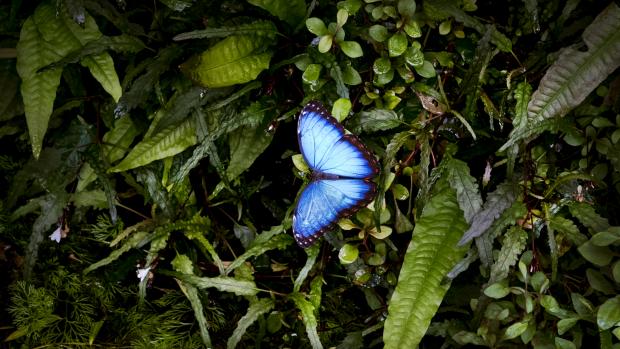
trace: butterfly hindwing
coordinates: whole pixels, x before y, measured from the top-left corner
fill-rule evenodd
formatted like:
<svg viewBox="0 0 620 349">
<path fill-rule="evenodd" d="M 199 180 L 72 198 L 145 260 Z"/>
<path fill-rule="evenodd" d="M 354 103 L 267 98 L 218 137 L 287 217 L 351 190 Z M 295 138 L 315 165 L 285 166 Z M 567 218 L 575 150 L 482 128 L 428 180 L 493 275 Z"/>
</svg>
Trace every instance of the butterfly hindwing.
<svg viewBox="0 0 620 349">
<path fill-rule="evenodd" d="M 348 215 L 369 203 L 375 195 L 376 185 L 372 182 L 361 179 L 317 179 L 304 188 L 299 198 L 293 218 L 293 229 L 296 240 L 300 246 L 307 247 L 331 228 L 338 219 Z"/>
<path fill-rule="evenodd" d="M 370 178 L 378 173 L 378 166 L 375 159 L 355 135 L 349 134 L 345 135 L 344 128 L 317 102 L 310 102 L 303 109 L 300 115 L 298 126 L 298 138 L 301 151 L 308 165 L 313 171 L 350 178 Z"/>
</svg>

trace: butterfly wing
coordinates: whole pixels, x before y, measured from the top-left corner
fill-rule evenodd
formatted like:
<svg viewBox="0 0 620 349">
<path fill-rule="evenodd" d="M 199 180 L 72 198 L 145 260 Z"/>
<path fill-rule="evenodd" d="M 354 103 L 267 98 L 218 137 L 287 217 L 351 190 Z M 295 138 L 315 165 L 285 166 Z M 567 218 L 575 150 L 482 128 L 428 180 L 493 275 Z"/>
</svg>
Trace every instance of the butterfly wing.
<svg viewBox="0 0 620 349">
<path fill-rule="evenodd" d="M 344 129 L 327 111 L 319 102 L 314 101 L 309 103 L 303 108 L 298 121 L 298 140 L 301 152 L 306 162 L 312 170 L 317 172 L 351 178 L 369 178 L 376 175 L 379 171 L 376 159 L 353 134 L 345 134 Z"/>
<path fill-rule="evenodd" d="M 342 217 L 350 215 L 373 200 L 376 190 L 376 185 L 372 182 L 361 179 L 319 179 L 310 182 L 303 190 L 299 198 L 293 217 L 293 230 L 295 238 L 299 246 L 306 248 L 327 231 L 332 228 L 335 222 Z"/>
</svg>

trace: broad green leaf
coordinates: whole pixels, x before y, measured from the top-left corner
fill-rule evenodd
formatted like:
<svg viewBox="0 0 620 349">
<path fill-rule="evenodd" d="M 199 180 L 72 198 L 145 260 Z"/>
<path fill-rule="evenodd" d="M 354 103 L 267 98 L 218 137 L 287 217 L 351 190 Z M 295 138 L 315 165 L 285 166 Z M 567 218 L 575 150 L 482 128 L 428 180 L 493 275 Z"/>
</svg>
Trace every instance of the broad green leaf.
<svg viewBox="0 0 620 349">
<path fill-rule="evenodd" d="M 24 22 L 20 34 L 20 39 L 17 45 L 17 71 L 22 80 L 21 90 L 33 154 L 36 159 L 39 155 L 52 111 L 57 88 L 60 82 L 60 76 L 62 68 L 56 67 L 40 71 L 39 70 L 51 64 L 59 61 L 73 51 L 78 50 L 87 43 L 98 39 L 101 35 L 93 18 L 89 16 L 86 17 L 83 27 L 74 22 L 66 13 L 63 7 L 58 11 L 60 15 L 56 16 L 56 9 L 49 4 L 43 3 L 37 7 L 33 14 Z"/>
<path fill-rule="evenodd" d="M 237 258 L 230 264 L 226 270 L 227 274 L 245 262 L 249 258 L 260 255 L 267 251 L 275 249 L 282 249 L 287 247 L 293 242 L 293 238 L 289 235 L 285 234 L 278 234 L 263 242 L 260 234 L 255 240 L 252 245 L 247 251 Z"/>
<path fill-rule="evenodd" d="M 271 14 L 288 23 L 290 26 L 295 27 L 303 20 L 306 14 L 306 5 L 304 0 L 247 0 L 251 4 L 260 7 L 271 13 Z"/>
<path fill-rule="evenodd" d="M 385 57 L 380 57 L 375 60 L 373 64 L 373 71 L 377 74 L 384 74 L 388 72 L 391 68 L 391 62 L 389 58 Z"/>
<path fill-rule="evenodd" d="M 491 275 L 490 282 L 508 277 L 511 267 L 515 265 L 520 255 L 526 247 L 528 235 L 521 227 L 514 225 L 505 234 L 502 241 L 502 247 L 494 263 L 491 268 L 490 275 Z"/>
<path fill-rule="evenodd" d="M 332 109 L 332 116 L 338 120 L 340 122 L 341 122 L 345 119 L 346 119 L 350 112 L 352 107 L 351 101 L 349 99 L 345 98 L 339 98 L 339 99 L 335 101 L 333 106 Z"/>
<path fill-rule="evenodd" d="M 179 41 L 191 39 L 213 38 L 224 37 L 235 35 L 255 35 L 268 37 L 273 39 L 277 33 L 277 29 L 273 22 L 264 20 L 259 20 L 254 22 L 235 26 L 215 28 L 210 28 L 188 32 L 179 34 L 172 38 L 175 41 Z"/>
<path fill-rule="evenodd" d="M 515 128 L 511 133 L 509 140 L 499 149 L 501 151 L 521 140 L 529 137 L 538 135 L 544 122 L 557 117 L 562 117 L 585 100 L 588 95 L 620 65 L 620 7 L 612 2 L 604 9 L 584 31 L 582 37 L 588 49 L 583 51 L 573 47 L 564 48 L 555 63 L 549 68 L 540 82 L 538 89 L 533 94 L 528 106 L 528 121 L 526 127 Z"/>
<path fill-rule="evenodd" d="M 467 249 L 457 247 L 457 242 L 467 228 L 467 224 L 459 207 L 455 191 L 448 187 L 444 181 L 437 183 L 436 191 L 424 208 L 421 216 L 417 221 L 400 273 L 398 283 L 389 303 L 388 314 L 385 324 L 383 338 L 386 348 L 414 348 L 419 344 L 451 283 L 443 279 L 464 255 Z"/>
<path fill-rule="evenodd" d="M 540 303 L 546 311 L 548 313 L 562 319 L 570 317 L 571 314 L 566 310 L 561 308 L 558 302 L 553 296 L 549 295 L 543 295 L 540 301 Z"/>
<path fill-rule="evenodd" d="M 370 110 L 360 112 L 357 117 L 351 118 L 347 126 L 350 130 L 357 133 L 368 132 L 373 132 L 389 130 L 400 126 L 402 122 L 402 116 L 392 110 L 382 109 L 372 109 Z"/>
<path fill-rule="evenodd" d="M 421 76 L 425 78 L 432 78 L 436 76 L 436 72 L 434 67 L 431 62 L 425 60 L 421 66 L 414 66 L 415 71 Z"/>
<path fill-rule="evenodd" d="M 237 84 L 248 82 L 255 79 L 260 72 L 268 68 L 272 53 L 270 52 L 259 52 L 272 41 L 264 37 L 251 35 L 235 35 L 227 37 L 200 54 L 192 57 L 181 65 L 181 70 L 189 77 L 200 85 L 211 88 L 230 86 Z"/>
<path fill-rule="evenodd" d="M 334 64 L 329 71 L 330 75 L 334 80 L 336 85 L 336 91 L 340 98 L 349 99 L 349 91 L 345 84 L 342 71 L 340 67 L 340 66 Z"/>
<path fill-rule="evenodd" d="M 406 34 L 403 32 L 397 32 L 388 39 L 388 51 L 390 57 L 394 57 L 399 56 L 403 54 L 407 48 L 408 42 Z"/>
<path fill-rule="evenodd" d="M 588 317 L 592 315 L 594 311 L 594 307 L 592 303 L 586 298 L 580 294 L 573 292 L 571 294 L 571 299 L 573 307 L 578 314 L 582 317 Z"/>
<path fill-rule="evenodd" d="M 614 286 L 602 273 L 597 270 L 590 268 L 586 269 L 586 275 L 588 282 L 593 289 L 608 295 L 616 294 Z"/>
<path fill-rule="evenodd" d="M 357 246 L 350 244 L 344 244 L 340 249 L 338 255 L 339 259 L 342 264 L 349 264 L 353 263 L 357 259 L 359 255 L 359 251 Z"/>
<path fill-rule="evenodd" d="M 350 85 L 358 85 L 362 83 L 362 80 L 360 75 L 350 64 L 346 64 L 341 68 L 342 70 L 342 79 L 345 84 Z"/>
<path fill-rule="evenodd" d="M 460 245 L 463 245 L 472 239 L 481 235 L 489 229 L 495 220 L 499 218 L 503 211 L 510 207 L 516 199 L 517 190 L 514 184 L 510 182 L 505 182 L 497 186 L 496 190 L 488 194 L 487 199 L 482 208 L 472 219 L 470 228 L 465 233 L 459 242 Z"/>
<path fill-rule="evenodd" d="M 399 0 L 398 3 L 397 7 L 398 11 L 401 15 L 402 16 L 407 18 L 411 18 L 414 16 L 416 8 L 416 2 L 413 0 Z"/>
<path fill-rule="evenodd" d="M 606 266 L 612 261 L 613 257 L 613 252 L 607 247 L 603 247 L 594 245 L 591 241 L 587 241 L 587 242 L 578 247 L 578 250 L 583 257 L 590 262 L 598 266 Z"/>
<path fill-rule="evenodd" d="M 274 301 L 268 298 L 263 298 L 259 300 L 251 303 L 248 309 L 246 314 L 238 320 L 237 326 L 229 338 L 227 342 L 227 348 L 232 349 L 236 348 L 238 344 L 247 330 L 259 317 L 268 312 L 273 308 L 275 304 Z"/>
<path fill-rule="evenodd" d="M 326 34 L 322 36 L 321 36 L 319 40 L 318 47 L 319 52 L 323 53 L 327 53 L 331 48 L 333 44 L 333 36 L 330 34 Z"/>
<path fill-rule="evenodd" d="M 378 42 L 382 42 L 388 39 L 388 31 L 386 27 L 381 25 L 376 24 L 378 25 L 374 25 L 369 28 L 369 34 L 372 39 Z"/>
<path fill-rule="evenodd" d="M 327 27 L 326 27 L 324 22 L 319 18 L 315 17 L 311 17 L 306 20 L 306 26 L 309 31 L 317 36 L 321 36 L 327 34 Z"/>
<path fill-rule="evenodd" d="M 620 325 L 620 296 L 616 296 L 616 297 L 608 299 L 600 306 L 597 312 L 597 322 L 599 329 L 603 330 L 607 330 L 614 326 Z"/>
<path fill-rule="evenodd" d="M 352 58 L 357 58 L 363 56 L 363 51 L 361 47 L 358 42 L 352 41 L 341 41 L 337 43 L 345 55 Z"/>
<path fill-rule="evenodd" d="M 252 296 L 257 294 L 258 290 L 254 282 L 245 280 L 241 280 L 231 277 L 226 276 L 208 277 L 202 277 L 186 274 L 175 274 L 175 277 L 196 287 L 201 289 L 206 288 L 215 288 L 222 292 L 230 292 L 240 296 Z"/>
<path fill-rule="evenodd" d="M 310 301 L 305 299 L 303 295 L 297 292 L 295 292 L 291 294 L 290 293 L 289 298 L 292 299 L 297 307 L 301 312 L 302 318 L 305 325 L 307 334 L 311 345 L 313 349 L 323 349 L 317 330 L 318 323 L 315 314 L 314 316 L 315 308 Z"/>
<path fill-rule="evenodd" d="M 230 162 L 226 171 L 229 180 L 235 179 L 243 172 L 248 169 L 270 144 L 273 137 L 273 134 L 267 132 L 261 127 L 244 126 L 232 132 L 229 136 Z"/>
<path fill-rule="evenodd" d="M 510 289 L 508 286 L 508 280 L 504 279 L 504 280 L 494 283 L 490 285 L 484 289 L 484 294 L 489 297 L 496 299 L 500 299 L 506 296 L 510 293 Z"/>
</svg>

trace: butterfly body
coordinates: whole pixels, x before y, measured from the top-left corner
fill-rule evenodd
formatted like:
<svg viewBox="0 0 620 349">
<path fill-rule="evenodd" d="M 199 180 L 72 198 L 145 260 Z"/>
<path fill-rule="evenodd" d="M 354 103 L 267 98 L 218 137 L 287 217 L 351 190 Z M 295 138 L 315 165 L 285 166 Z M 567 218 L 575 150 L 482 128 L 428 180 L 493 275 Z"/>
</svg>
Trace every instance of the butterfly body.
<svg viewBox="0 0 620 349">
<path fill-rule="evenodd" d="M 310 182 L 303 190 L 298 200 L 293 219 L 293 230 L 296 241 L 302 247 L 308 247 L 327 231 L 331 229 L 338 220 L 352 214 L 372 201 L 376 193 L 376 184 L 369 180 L 378 174 L 379 168 L 376 160 L 355 135 L 345 133 L 343 126 L 325 110 L 319 102 L 312 101 L 303 108 L 298 121 L 298 142 L 304 159 L 312 171 Z"/>
</svg>

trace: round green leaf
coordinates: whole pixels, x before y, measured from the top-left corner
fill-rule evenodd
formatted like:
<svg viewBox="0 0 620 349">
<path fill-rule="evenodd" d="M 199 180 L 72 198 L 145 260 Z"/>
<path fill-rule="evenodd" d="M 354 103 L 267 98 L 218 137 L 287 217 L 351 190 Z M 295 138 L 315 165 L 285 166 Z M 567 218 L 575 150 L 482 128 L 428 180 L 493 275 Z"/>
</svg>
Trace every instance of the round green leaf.
<svg viewBox="0 0 620 349">
<path fill-rule="evenodd" d="M 606 294 L 614 294 L 615 292 L 613 285 L 607 280 L 603 274 L 596 270 L 590 268 L 586 270 L 586 276 L 590 285 L 593 289 Z"/>
<path fill-rule="evenodd" d="M 609 299 L 601 305 L 597 313 L 597 322 L 598 326 L 601 330 L 605 330 L 609 329 L 614 326 L 618 325 L 620 321 L 620 295 Z"/>
<path fill-rule="evenodd" d="M 328 52 L 331 49 L 333 41 L 333 37 L 331 35 L 327 34 L 320 37 L 318 48 L 319 52 L 324 53 Z"/>
<path fill-rule="evenodd" d="M 411 18 L 414 16 L 416 8 L 416 4 L 414 0 L 399 0 L 398 5 L 397 4 L 398 12 L 402 15 L 400 16 Z"/>
<path fill-rule="evenodd" d="M 374 25 L 369 28 L 369 36 L 374 40 L 378 42 L 382 42 L 386 40 L 388 37 L 388 31 L 386 27 L 382 25 Z"/>
<path fill-rule="evenodd" d="M 345 65 L 342 69 L 342 74 L 343 82 L 348 85 L 358 85 L 362 83 L 362 80 L 360 74 L 349 64 Z"/>
<path fill-rule="evenodd" d="M 373 79 L 373 84 L 377 85 L 378 86 L 382 86 L 391 82 L 394 76 L 394 70 L 390 68 L 387 73 L 383 74 L 376 74 Z"/>
<path fill-rule="evenodd" d="M 417 22 L 413 20 L 409 20 L 405 25 L 403 29 L 407 35 L 413 38 L 419 38 L 422 36 L 422 32 L 420 27 L 418 23 Z"/>
<path fill-rule="evenodd" d="M 300 171 L 304 173 L 308 173 L 310 171 L 308 166 L 304 160 L 302 154 L 296 154 L 292 156 L 292 161 L 295 167 Z"/>
<path fill-rule="evenodd" d="M 357 42 L 353 41 L 343 41 L 338 44 L 344 53 L 349 57 L 353 58 L 357 58 L 363 56 L 363 52 L 361 47 Z"/>
<path fill-rule="evenodd" d="M 322 65 L 318 64 L 311 64 L 306 67 L 306 69 L 302 75 L 302 79 L 305 83 L 310 84 L 315 84 L 318 80 L 320 76 L 320 73 L 322 69 Z"/>
<path fill-rule="evenodd" d="M 404 186 L 400 184 L 397 183 L 392 186 L 391 189 L 394 196 L 397 200 L 405 200 L 409 197 L 409 193 L 408 189 Z"/>
<path fill-rule="evenodd" d="M 284 318 L 283 313 L 275 311 L 271 313 L 270 313 L 268 317 L 267 318 L 267 330 L 271 333 L 275 333 L 279 331 L 282 326 L 283 316 Z"/>
<path fill-rule="evenodd" d="M 410 65 L 416 67 L 421 67 L 424 63 L 424 53 L 416 46 L 412 45 L 411 47 L 407 48 L 407 49 L 404 54 L 405 61 Z"/>
<path fill-rule="evenodd" d="M 391 68 L 391 62 L 389 58 L 385 57 L 381 57 L 381 58 L 376 59 L 373 64 L 373 71 L 377 74 L 384 74 L 388 72 Z"/>
<path fill-rule="evenodd" d="M 502 281 L 493 284 L 489 286 L 484 290 L 484 294 L 488 296 L 489 297 L 496 299 L 500 299 L 506 296 L 510 293 L 510 290 L 507 284 L 507 281 Z"/>
<path fill-rule="evenodd" d="M 322 20 L 316 17 L 311 17 L 306 20 L 306 26 L 309 31 L 317 36 L 321 36 L 327 34 L 327 28 Z"/>
<path fill-rule="evenodd" d="M 390 57 L 394 57 L 399 56 L 403 54 L 407 48 L 408 42 L 406 34 L 403 32 L 396 32 L 388 41 L 388 51 Z"/>
<path fill-rule="evenodd" d="M 450 33 L 451 29 L 451 21 L 449 20 L 447 20 L 440 23 L 439 28 L 439 34 L 442 35 L 446 35 Z"/>
<path fill-rule="evenodd" d="M 570 341 L 559 337 L 555 337 L 554 342 L 555 340 L 555 348 L 560 349 L 576 349 L 576 347 L 574 343 Z"/>
<path fill-rule="evenodd" d="M 350 244 L 344 244 L 340 249 L 339 254 L 339 258 L 342 264 L 350 264 L 354 262 L 358 257 L 359 253 L 358 247 Z"/>
<path fill-rule="evenodd" d="M 607 265 L 612 261 L 613 255 L 609 248 L 605 247 L 597 246 L 591 241 L 587 241 L 587 242 L 578 247 L 578 250 L 585 259 L 594 264 L 598 266 L 603 266 Z"/>
<path fill-rule="evenodd" d="M 414 67 L 417 73 L 421 76 L 425 78 L 431 78 L 435 76 L 436 74 L 435 70 L 432 64 L 428 61 L 424 61 L 423 65 L 420 67 Z"/>
<path fill-rule="evenodd" d="M 351 110 L 352 105 L 349 99 L 343 98 L 339 98 L 334 104 L 332 108 L 332 115 L 340 122 L 342 122 L 349 114 Z"/>
</svg>

